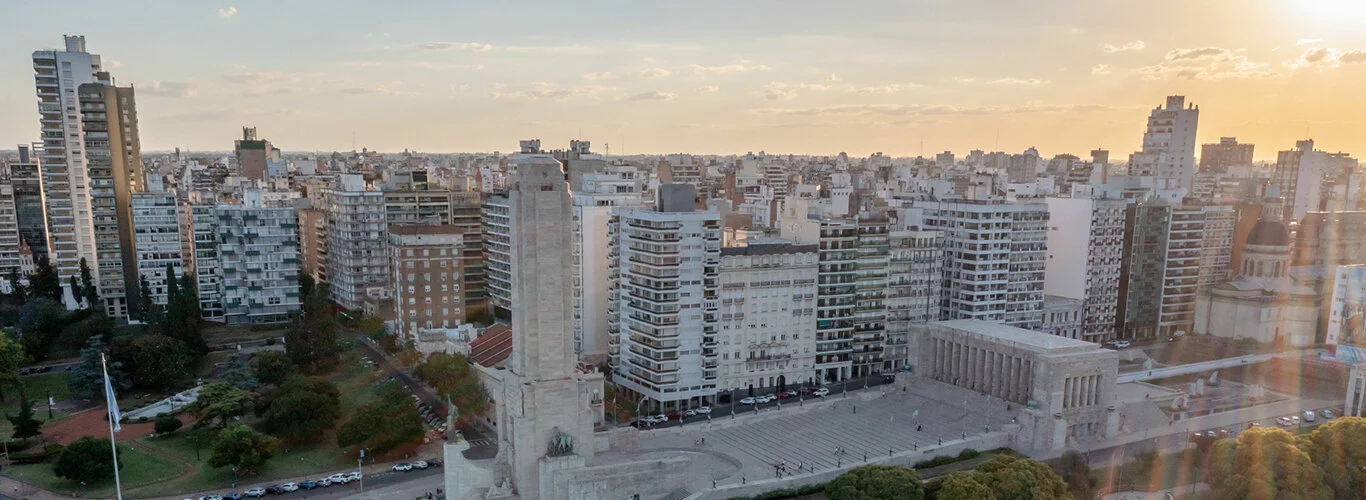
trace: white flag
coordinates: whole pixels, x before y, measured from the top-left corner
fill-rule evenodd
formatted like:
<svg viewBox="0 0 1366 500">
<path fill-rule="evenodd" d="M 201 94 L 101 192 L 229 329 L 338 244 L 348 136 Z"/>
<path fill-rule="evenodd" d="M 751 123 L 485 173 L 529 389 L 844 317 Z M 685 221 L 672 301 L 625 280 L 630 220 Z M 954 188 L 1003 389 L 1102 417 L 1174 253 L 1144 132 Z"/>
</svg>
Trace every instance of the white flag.
<svg viewBox="0 0 1366 500">
<path fill-rule="evenodd" d="M 105 387 L 109 417 L 115 433 L 121 431 L 121 426 L 120 424 L 121 416 L 113 389 L 107 371 L 107 367 L 104 370 Z"/>
</svg>

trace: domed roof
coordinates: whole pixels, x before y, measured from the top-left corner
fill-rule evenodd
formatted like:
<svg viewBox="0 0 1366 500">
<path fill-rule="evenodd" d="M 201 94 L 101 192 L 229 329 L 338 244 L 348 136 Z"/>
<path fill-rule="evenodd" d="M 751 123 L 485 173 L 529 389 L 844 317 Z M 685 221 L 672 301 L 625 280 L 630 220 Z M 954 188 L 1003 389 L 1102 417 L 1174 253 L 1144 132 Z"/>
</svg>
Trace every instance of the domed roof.
<svg viewBox="0 0 1366 500">
<path fill-rule="evenodd" d="M 1271 220 L 1263 219 L 1258 221 L 1249 233 L 1246 240 L 1246 245 L 1271 246 L 1289 246 L 1289 233 L 1284 224 Z"/>
</svg>

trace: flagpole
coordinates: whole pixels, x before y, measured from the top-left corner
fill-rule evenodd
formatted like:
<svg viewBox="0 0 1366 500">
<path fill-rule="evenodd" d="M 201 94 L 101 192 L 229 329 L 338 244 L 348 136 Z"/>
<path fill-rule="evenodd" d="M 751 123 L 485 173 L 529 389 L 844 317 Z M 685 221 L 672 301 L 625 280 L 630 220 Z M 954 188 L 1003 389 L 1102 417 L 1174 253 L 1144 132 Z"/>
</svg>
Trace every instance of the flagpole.
<svg viewBox="0 0 1366 500">
<path fill-rule="evenodd" d="M 116 417 L 113 408 L 109 406 L 114 403 L 114 395 L 112 392 L 112 385 L 109 379 L 105 355 L 101 352 L 101 359 L 102 369 L 105 381 L 107 406 L 111 443 L 111 448 L 113 456 L 113 464 L 115 476 L 117 500 L 122 500 L 121 487 L 121 483 L 119 475 L 118 461 L 114 426 Z"/>
</svg>

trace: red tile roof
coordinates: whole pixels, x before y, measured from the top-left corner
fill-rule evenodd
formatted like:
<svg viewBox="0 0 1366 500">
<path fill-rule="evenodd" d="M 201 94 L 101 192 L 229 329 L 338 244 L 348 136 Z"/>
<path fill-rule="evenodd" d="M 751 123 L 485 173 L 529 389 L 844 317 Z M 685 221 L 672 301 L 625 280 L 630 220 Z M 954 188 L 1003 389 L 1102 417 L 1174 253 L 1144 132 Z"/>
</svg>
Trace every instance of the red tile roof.
<svg viewBox="0 0 1366 500">
<path fill-rule="evenodd" d="M 512 350 L 512 330 L 507 324 L 497 323 L 485 330 L 483 334 L 470 343 L 471 359 L 475 362 L 486 367 L 493 367 L 500 364 L 508 358 Z"/>
</svg>

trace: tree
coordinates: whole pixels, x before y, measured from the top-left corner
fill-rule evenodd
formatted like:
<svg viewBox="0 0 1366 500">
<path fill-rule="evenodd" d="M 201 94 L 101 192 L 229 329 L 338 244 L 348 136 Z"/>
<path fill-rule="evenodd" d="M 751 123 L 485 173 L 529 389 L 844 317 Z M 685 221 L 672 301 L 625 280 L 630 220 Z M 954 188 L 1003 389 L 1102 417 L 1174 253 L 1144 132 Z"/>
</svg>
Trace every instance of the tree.
<svg viewBox="0 0 1366 500">
<path fill-rule="evenodd" d="M 72 395 L 81 398 L 91 400 L 97 400 L 103 396 L 103 373 L 101 363 L 101 355 L 104 351 L 104 344 L 99 336 L 91 336 L 88 340 L 87 346 L 80 351 L 80 360 L 71 370 L 68 380 L 68 387 Z M 113 361 L 107 365 L 109 375 L 112 383 L 121 388 L 127 388 L 127 377 L 124 376 L 121 362 Z"/>
<path fill-rule="evenodd" d="M 337 438 L 339 446 L 346 447 L 356 446 L 380 453 L 401 445 L 409 443 L 421 438 L 425 431 L 418 411 L 411 398 L 396 384 L 388 384 L 383 391 L 379 400 L 366 404 L 355 411 L 350 419 L 338 429 Z"/>
<path fill-rule="evenodd" d="M 56 476 L 91 484 L 110 479 L 114 477 L 114 463 L 111 451 L 111 442 L 107 439 L 85 436 L 65 447 L 62 451 L 54 467 L 54 472 Z"/>
<path fill-rule="evenodd" d="M 6 415 L 13 428 L 12 438 L 25 440 L 31 437 L 40 435 L 43 422 L 34 417 L 33 403 L 27 396 L 21 385 L 20 395 L 20 407 L 17 415 Z"/>
<path fill-rule="evenodd" d="M 68 278 L 68 285 L 72 292 L 73 300 L 75 300 L 77 304 L 81 303 L 83 296 L 79 285 L 76 276 L 73 275 Z M 86 306 L 92 309 L 95 307 L 94 303 L 90 303 Z"/>
<path fill-rule="evenodd" d="M 303 273 L 299 275 L 299 297 L 309 297 L 312 293 L 315 286 L 315 281 L 312 275 L 307 273 Z"/>
<path fill-rule="evenodd" d="M 1341 417 L 1320 425 L 1304 439 L 1300 442 L 1300 446 L 1309 456 L 1312 462 L 1322 470 L 1327 483 L 1334 491 L 1337 499 L 1357 499 L 1361 493 L 1366 491 L 1366 447 L 1366 418 L 1356 417 Z"/>
<path fill-rule="evenodd" d="M 312 294 L 304 300 L 303 314 L 296 318 L 285 338 L 286 353 L 293 362 L 302 369 L 315 373 L 326 371 L 336 363 L 340 347 L 338 340 L 338 325 L 335 317 L 327 312 L 329 288 L 325 283 L 315 287 Z"/>
<path fill-rule="evenodd" d="M 60 283 L 60 279 L 55 270 L 46 256 L 42 256 L 37 260 L 35 274 L 31 277 L 30 282 L 33 289 L 33 294 L 38 297 L 44 297 L 58 302 L 59 304 L 63 299 L 63 294 Z"/>
<path fill-rule="evenodd" d="M 1221 440 L 1213 446 L 1210 456 L 1211 465 L 1207 478 L 1215 499 L 1274 498 L 1293 498 L 1311 500 L 1326 500 L 1333 497 L 1333 490 L 1326 482 L 1325 474 L 1298 445 L 1295 436 L 1279 428 L 1254 428 L 1243 431 L 1236 440 Z"/>
<path fill-rule="evenodd" d="M 1068 490 L 1072 493 L 1073 498 L 1093 498 L 1096 480 L 1092 475 L 1090 467 L 1085 455 L 1076 451 L 1069 450 L 1062 455 L 1053 467 L 1054 472 L 1060 476 L 1068 486 Z"/>
<path fill-rule="evenodd" d="M 64 316 L 64 322 L 52 345 L 52 355 L 73 355 L 86 345 L 90 337 L 96 336 L 106 341 L 111 338 L 114 330 L 114 322 L 104 314 L 103 309 L 85 309 L 70 312 Z"/>
<path fill-rule="evenodd" d="M 322 377 L 295 377 L 281 387 L 276 396 L 272 398 L 262 415 L 263 430 L 287 440 L 303 442 L 315 440 L 327 430 L 334 428 L 340 415 L 339 392 L 335 386 Z"/>
<path fill-rule="evenodd" d="M 460 354 L 433 353 L 414 369 L 414 373 L 420 379 L 437 389 L 438 393 L 448 398 L 457 407 L 462 418 L 471 418 L 485 414 L 488 408 L 488 397 L 469 363 L 469 359 Z"/>
<path fill-rule="evenodd" d="M 139 286 L 139 297 L 137 302 L 134 306 L 136 317 L 141 321 L 150 325 L 158 325 L 160 321 L 159 306 L 153 301 L 150 283 L 146 275 L 140 275 Z"/>
<path fill-rule="evenodd" d="M 854 468 L 827 484 L 825 494 L 831 500 L 868 500 L 883 499 L 906 500 L 922 500 L 925 495 L 923 485 L 915 471 L 911 468 L 898 466 L 867 465 Z"/>
<path fill-rule="evenodd" d="M 979 465 L 974 477 L 976 481 L 993 490 L 998 500 L 1028 500 L 1065 499 L 1069 498 L 1066 483 L 1045 464 L 1032 460 L 1006 455 L 999 455 Z"/>
<path fill-rule="evenodd" d="M 255 391 L 260 385 L 259 380 L 252 375 L 247 361 L 243 360 L 235 360 L 230 362 L 219 371 L 219 379 L 238 388 L 249 391 Z"/>
<path fill-rule="evenodd" d="M 176 416 L 167 413 L 157 416 L 154 422 L 154 430 L 158 435 L 162 435 L 172 433 L 184 425 Z"/>
<path fill-rule="evenodd" d="M 81 283 L 80 289 L 90 308 L 97 308 L 100 303 L 98 288 L 94 282 L 92 272 L 86 260 L 83 256 L 79 263 L 79 271 Z M 72 290 L 75 295 L 77 289 L 74 283 L 74 276 L 73 278 Z"/>
<path fill-rule="evenodd" d="M 27 357 L 21 344 L 13 338 L 9 332 L 0 332 L 0 401 L 4 401 L 4 388 L 19 383 L 18 370 L 27 363 Z"/>
<path fill-rule="evenodd" d="M 932 497 L 936 500 L 993 500 L 997 498 L 994 491 L 977 480 L 975 473 L 961 472 L 949 474 L 942 479 L 938 480 L 934 487 L 936 491 Z M 1079 498 L 1091 498 L 1089 497 L 1075 497 Z"/>
<path fill-rule="evenodd" d="M 27 298 L 27 290 L 22 283 L 18 271 L 18 267 L 10 268 L 8 279 L 11 289 L 11 296 L 15 301 L 15 303 L 23 303 Z"/>
<path fill-rule="evenodd" d="M 209 461 L 209 465 L 216 468 L 232 466 L 244 474 L 251 474 L 273 456 L 277 453 L 279 446 L 277 438 L 258 432 L 247 425 L 238 425 L 231 428 L 222 430 L 212 445 L 212 455 Z"/>
<path fill-rule="evenodd" d="M 20 307 L 18 320 L 16 325 L 20 333 L 19 340 L 25 351 L 36 361 L 41 361 L 47 359 L 52 346 L 65 325 L 65 308 L 55 301 L 46 297 L 39 296 L 30 299 Z"/>
<path fill-rule="evenodd" d="M 186 378 L 192 373 L 193 361 L 182 341 L 160 334 L 150 333 L 146 334 L 120 337 L 111 344 L 110 357 L 119 362 L 128 374 L 133 385 L 142 388 L 154 390 L 163 390 Z"/>
<path fill-rule="evenodd" d="M 282 352 L 273 350 L 268 350 L 255 353 L 250 360 L 251 373 L 259 382 L 268 384 L 279 385 L 287 379 L 294 371 L 294 366 L 286 354 Z"/>
<path fill-rule="evenodd" d="M 242 416 L 252 407 L 254 400 L 254 395 L 247 391 L 235 387 L 229 383 L 220 381 L 207 384 L 201 387 L 197 400 L 191 409 L 201 420 L 195 425 L 213 425 L 224 426 L 233 418 Z"/>
</svg>

